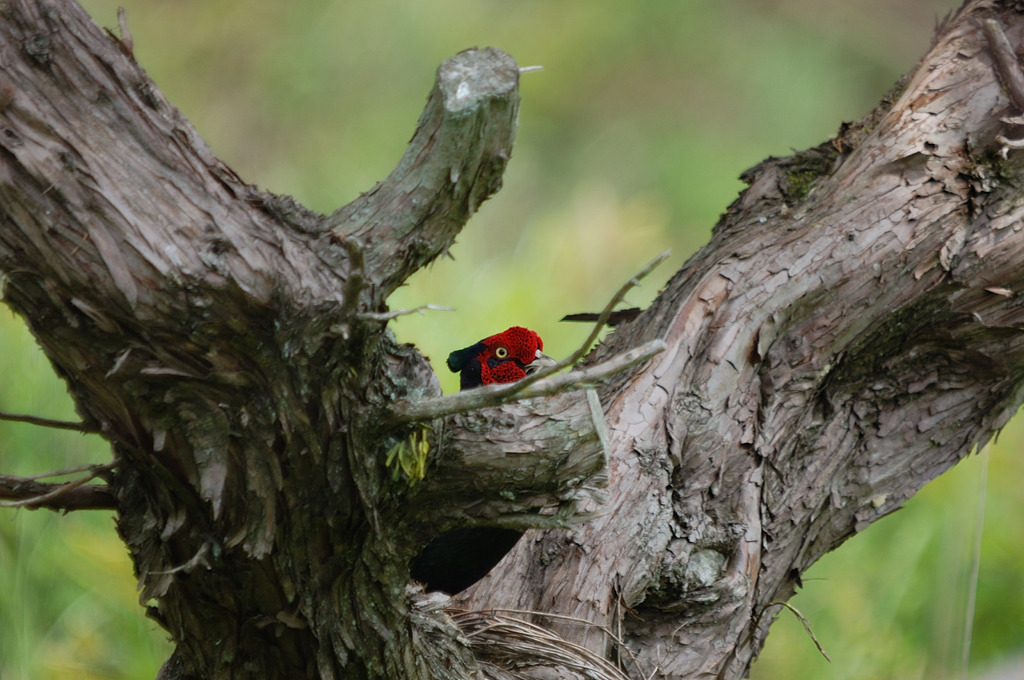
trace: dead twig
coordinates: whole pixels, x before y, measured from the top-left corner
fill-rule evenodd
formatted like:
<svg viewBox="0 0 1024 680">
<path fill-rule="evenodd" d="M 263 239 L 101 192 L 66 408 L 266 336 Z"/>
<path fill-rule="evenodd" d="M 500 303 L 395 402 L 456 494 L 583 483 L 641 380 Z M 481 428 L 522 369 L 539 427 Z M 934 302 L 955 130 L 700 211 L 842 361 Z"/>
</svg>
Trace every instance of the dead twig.
<svg viewBox="0 0 1024 680">
<path fill-rule="evenodd" d="M 411 309 L 399 310 L 387 312 L 364 312 L 359 315 L 362 318 L 378 321 L 387 321 L 398 317 L 417 313 L 422 315 L 429 311 L 454 311 L 454 307 L 439 306 L 431 304 L 427 304 Z"/>
<path fill-rule="evenodd" d="M 648 263 L 617 290 L 599 315 L 590 334 L 579 348 L 566 358 L 549 367 L 544 368 L 513 384 L 519 390 L 524 390 L 532 384 L 567 367 L 577 364 L 589 351 L 606 325 L 613 310 L 622 302 L 629 290 L 636 286 L 670 255 L 670 251 L 664 251 Z"/>
<path fill-rule="evenodd" d="M 982 21 L 982 28 L 994 61 L 996 73 L 1006 90 L 1015 108 L 1019 111 L 1024 111 L 1024 75 L 1018 58 L 999 22 L 990 18 Z M 999 134 L 995 139 L 1001 146 L 998 154 L 1007 159 L 1009 150 L 1024 148 L 1024 140 L 1015 140 Z M 1003 121 L 1018 126 L 1023 122 L 1019 117 L 1003 118 Z"/>
<path fill-rule="evenodd" d="M 793 606 L 787 602 L 781 601 L 768 602 L 765 609 L 774 605 L 782 606 L 790 610 L 801 622 L 806 632 L 814 644 L 821 655 L 830 663 L 832 660 L 822 645 L 816 637 L 813 632 L 809 622 L 803 614 Z"/>
<path fill-rule="evenodd" d="M 101 465 L 94 465 L 58 471 L 27 477 L 0 476 L 0 498 L 13 500 L 0 501 L 0 507 L 22 507 L 32 509 L 43 508 L 66 511 L 88 509 L 117 509 L 117 503 L 112 491 L 104 484 L 86 486 L 87 482 L 99 477 L 114 467 L 116 463 L 112 462 Z M 59 483 L 44 483 L 36 481 L 41 478 L 70 474 L 84 471 L 89 473 L 83 477 L 69 482 Z"/>
<path fill-rule="evenodd" d="M 0 420 L 15 422 L 21 422 L 49 428 L 71 430 L 86 433 L 97 433 L 101 431 L 98 428 L 90 426 L 80 422 L 74 422 L 57 420 L 24 414 L 15 414 L 0 411 Z"/>
<path fill-rule="evenodd" d="M 981 23 L 990 50 L 995 61 L 996 71 L 1000 77 L 1015 107 L 1019 110 L 1024 111 L 1024 75 L 1015 52 L 997 19 L 988 18 Z"/>
</svg>

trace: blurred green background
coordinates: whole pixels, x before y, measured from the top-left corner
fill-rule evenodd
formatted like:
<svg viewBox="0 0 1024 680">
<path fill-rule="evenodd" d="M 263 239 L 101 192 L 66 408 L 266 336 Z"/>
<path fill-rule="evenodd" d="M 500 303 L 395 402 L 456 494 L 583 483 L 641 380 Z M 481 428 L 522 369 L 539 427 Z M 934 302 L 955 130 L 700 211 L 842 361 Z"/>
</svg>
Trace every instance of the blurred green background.
<svg viewBox="0 0 1024 680">
<path fill-rule="evenodd" d="M 462 0 L 349 2 L 261 0 L 90 0 L 84 3 L 99 24 L 115 28 L 117 4 L 125 5 L 138 60 L 223 159 L 246 180 L 327 213 L 383 179 L 404 151 L 440 61 L 467 47 L 495 45 L 543 71 L 523 75 L 519 135 L 503 190 L 476 214 L 448 258 L 419 273 L 392 300 L 393 309 L 430 303 L 458 309 L 398 319 L 395 332 L 431 356 L 447 391 L 457 386 L 442 364 L 448 352 L 515 323 L 539 330 L 551 355 L 568 354 L 588 330 L 556 322 L 566 312 L 598 310 L 624 280 L 658 252 L 671 247 L 674 257 L 628 301 L 643 306 L 684 259 L 706 241 L 712 225 L 741 188 L 737 175 L 758 161 L 823 142 L 845 121 L 862 117 L 927 49 L 936 19 L 955 7 L 955 0 L 678 0 Z M 961 678 L 976 542 L 983 515 L 969 676 L 1024 654 L 1024 504 L 1018 480 L 1024 478 L 1024 426 L 1018 418 L 987 453 L 967 460 L 887 518 L 814 566 L 792 604 L 802 611 L 834 661 L 823 661 L 794 616 L 783 611 L 753 672 L 755 680 Z M 142 616 L 130 567 L 108 512 L 56 514 L 0 509 L 0 679 L 152 678 L 169 649 L 162 631 Z M 74 419 L 68 397 L 19 321 L 0 308 L 0 409 Z M 101 439 L 0 422 L 0 472 L 24 475 L 109 459 Z"/>
</svg>

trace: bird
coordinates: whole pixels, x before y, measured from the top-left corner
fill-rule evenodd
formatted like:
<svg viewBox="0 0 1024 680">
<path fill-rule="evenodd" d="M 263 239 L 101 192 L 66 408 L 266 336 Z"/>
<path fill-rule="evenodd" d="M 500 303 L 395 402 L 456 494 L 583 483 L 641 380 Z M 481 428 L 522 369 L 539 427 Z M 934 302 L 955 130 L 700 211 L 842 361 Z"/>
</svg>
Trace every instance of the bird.
<svg viewBox="0 0 1024 680">
<path fill-rule="evenodd" d="M 485 576 L 514 546 L 522 535 L 522 531 L 494 526 L 478 526 L 452 529 L 432 539 L 410 563 L 410 577 L 422 584 L 426 592 L 439 591 L 452 595 L 464 590 Z M 489 385 L 515 382 L 543 367 L 556 364 L 554 360 L 543 353 L 543 341 L 536 332 L 520 326 L 513 326 L 502 332 L 483 339 L 465 348 L 451 352 L 446 363 L 450 371 L 460 373 L 460 389 L 464 390 Z"/>
<path fill-rule="evenodd" d="M 514 326 L 504 331 L 488 337 L 468 347 L 451 352 L 446 361 L 449 370 L 460 373 L 460 389 L 465 390 L 485 385 L 516 382 L 546 364 L 553 364 L 554 360 L 543 354 L 543 342 L 538 333 L 520 326 Z"/>
</svg>

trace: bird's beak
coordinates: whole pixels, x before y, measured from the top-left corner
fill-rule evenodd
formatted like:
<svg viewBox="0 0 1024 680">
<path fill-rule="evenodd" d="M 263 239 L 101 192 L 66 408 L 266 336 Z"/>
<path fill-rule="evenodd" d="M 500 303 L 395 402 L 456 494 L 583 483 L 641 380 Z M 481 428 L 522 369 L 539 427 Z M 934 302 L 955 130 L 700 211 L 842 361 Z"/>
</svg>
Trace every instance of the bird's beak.
<svg viewBox="0 0 1024 680">
<path fill-rule="evenodd" d="M 556 365 L 557 361 L 551 357 L 544 354 L 539 350 L 537 350 L 535 360 L 523 367 L 529 375 L 541 369 Z"/>
</svg>

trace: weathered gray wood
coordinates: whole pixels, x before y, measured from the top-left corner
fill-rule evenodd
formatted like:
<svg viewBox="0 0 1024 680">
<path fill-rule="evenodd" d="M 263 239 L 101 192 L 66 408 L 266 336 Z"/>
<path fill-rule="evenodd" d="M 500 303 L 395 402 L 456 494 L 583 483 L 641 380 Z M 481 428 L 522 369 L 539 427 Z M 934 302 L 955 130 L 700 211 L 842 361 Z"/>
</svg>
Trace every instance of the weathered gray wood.
<svg viewBox="0 0 1024 680">
<path fill-rule="evenodd" d="M 439 533 L 469 519 L 521 530 L 535 527 L 560 528 L 590 517 L 603 503 L 607 477 L 607 435 L 599 402 L 594 391 L 566 393 L 547 400 L 526 400 L 504 407 L 492 407 L 449 418 L 440 426 L 438 450 L 432 453 L 436 462 L 432 474 L 410 492 L 407 509 L 403 509 L 403 519 L 416 534 Z"/>
<path fill-rule="evenodd" d="M 82 418 L 112 441 L 118 466 L 110 485 L 149 611 L 179 645 L 161 677 L 474 677 L 478 670 L 505 679 L 525 667 L 535 674 L 601 678 L 535 645 L 495 653 L 479 626 L 463 638 L 438 599 L 408 585 L 407 561 L 440 528 L 477 522 L 556 528 L 530 532 L 492 575 L 455 602 L 460 607 L 538 611 L 535 622 L 604 657 L 618 657 L 632 676 L 741 678 L 766 637 L 776 601 L 790 596 L 804 568 L 903 501 L 1001 427 L 1024 399 L 1020 151 L 1001 149 L 997 138 L 1018 136 L 1001 118 L 1015 113 L 995 76 L 979 19 L 998 17 L 1014 46 L 1024 43 L 1024 19 L 1014 4 L 975 0 L 944 26 L 920 67 L 874 113 L 816 149 L 758 166 L 712 236 L 640 318 L 623 326 L 590 357 L 591 365 L 654 341 L 669 349 L 600 388 L 604 425 L 591 397 L 569 394 L 428 421 L 399 416 L 436 407 L 437 383 L 422 355 L 396 343 L 385 328 L 386 296 L 415 270 L 445 251 L 464 222 L 499 184 L 514 139 L 518 72 L 512 59 L 495 50 L 468 51 L 443 64 L 407 154 L 385 182 L 327 218 L 246 185 L 216 158 L 131 59 L 129 48 L 103 35 L 71 0 L 13 0 L 0 9 L 0 254 L 4 301 L 24 316 L 76 399 Z M 409 480 L 383 464 L 390 451 L 426 436 L 430 452 L 424 480 Z"/>
<path fill-rule="evenodd" d="M 1015 113 L 997 79 L 978 19 L 996 12 L 1014 46 L 1024 43 L 1024 17 L 1008 5 L 974 1 L 939 31 L 935 45 L 916 70 L 876 112 L 820 147 L 787 159 L 769 160 L 748 173 L 749 187 L 718 224 L 711 242 L 691 259 L 638 321 L 621 327 L 590 359 L 594 362 L 641 341 L 663 339 L 670 348 L 648 365 L 601 392 L 611 437 L 611 478 L 606 514 L 580 527 L 527 535 L 507 560 L 458 602 L 469 609 L 500 607 L 569 615 L 594 624 L 560 623 L 567 638 L 610 653 L 616 646 L 606 631 L 620 631 L 645 670 L 676 678 L 741 678 L 763 643 L 777 609 L 768 603 L 789 598 L 803 571 L 826 552 L 899 506 L 925 483 L 987 441 L 1021 405 L 1024 368 L 1024 312 L 1018 302 L 1024 283 L 1020 150 L 1000 158 L 996 135 L 1021 136 L 1000 118 Z"/>
<path fill-rule="evenodd" d="M 521 526 L 563 525 L 582 518 L 606 478 L 603 423 L 584 394 L 488 411 L 497 422 L 507 417 L 535 429 L 537 451 L 520 441 L 518 463 L 534 467 L 497 473 L 490 491 L 464 487 L 486 455 L 472 446 L 490 437 L 454 418 L 439 438 L 421 423 L 392 424 L 391 406 L 439 394 L 436 378 L 419 352 L 396 344 L 386 328 L 386 298 L 408 275 L 446 250 L 465 221 L 497 187 L 511 152 L 518 101 L 518 66 L 495 48 L 465 52 L 443 63 L 408 152 L 388 179 L 329 218 L 247 185 L 212 155 L 185 118 L 165 100 L 122 44 L 103 34 L 71 0 L 19 0 L 0 8 L 0 259 L 4 301 L 23 316 L 69 387 L 85 422 L 111 440 L 117 465 L 109 483 L 119 511 L 118 528 L 134 559 L 143 603 L 179 646 L 162 677 L 467 677 L 476 664 L 451 622 L 408 589 L 408 561 L 436 530 L 412 498 L 434 491 L 433 512 L 450 524 L 474 522 L 462 509 L 468 499 L 520 493 L 530 507 L 552 508 L 551 517 L 493 503 L 489 520 L 510 512 Z M 417 486 L 385 466 L 386 455 L 417 431 L 427 432 L 433 453 L 427 481 Z M 454 471 L 461 461 L 464 474 L 447 483 L 438 470 Z"/>
</svg>

